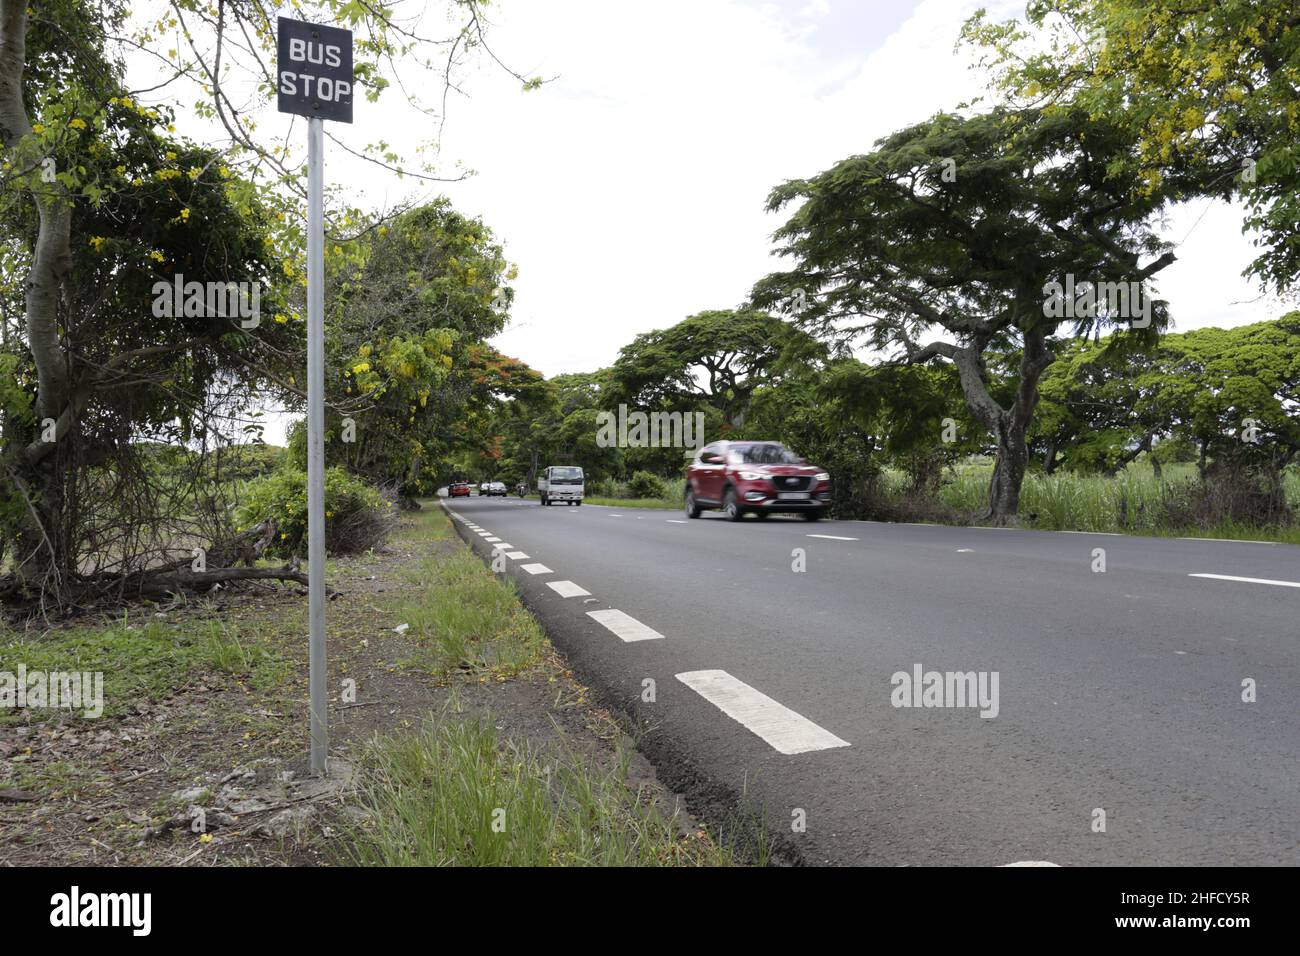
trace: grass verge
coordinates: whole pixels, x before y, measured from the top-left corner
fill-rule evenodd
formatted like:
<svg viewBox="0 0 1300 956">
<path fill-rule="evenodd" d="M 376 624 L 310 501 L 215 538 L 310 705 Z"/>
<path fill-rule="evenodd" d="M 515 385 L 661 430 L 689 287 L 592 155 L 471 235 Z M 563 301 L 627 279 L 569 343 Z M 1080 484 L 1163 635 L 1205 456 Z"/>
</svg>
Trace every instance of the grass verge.
<svg viewBox="0 0 1300 956">
<path fill-rule="evenodd" d="M 168 696 L 206 671 L 247 678 L 256 690 L 270 690 L 283 682 L 289 670 L 281 655 L 264 640 L 265 626 L 242 626 L 239 621 L 180 619 L 175 623 L 125 616 L 113 623 L 57 629 L 45 635 L 31 636 L 16 631 L 0 632 L 0 672 L 17 673 L 20 663 L 28 674 L 77 671 L 103 674 L 103 716 L 119 716 L 142 702 L 154 702 Z M 0 708 L 0 724 L 25 720 L 22 710 Z"/>
<path fill-rule="evenodd" d="M 539 624 L 520 604 L 514 584 L 493 574 L 468 548 L 458 544 L 452 549 L 432 549 L 400 572 L 403 580 L 418 587 L 387 603 L 386 612 L 392 618 L 410 626 L 406 635 L 424 652 L 416 663 L 436 675 L 443 676 L 458 670 L 487 673 L 503 681 L 537 662 L 546 642 Z M 449 518 L 437 507 L 427 507 L 417 514 L 407 533 L 409 540 L 443 540 L 451 535 Z"/>
<path fill-rule="evenodd" d="M 360 804 L 365 820 L 351 833 L 349 862 L 386 866 L 612 866 L 731 865 L 731 855 L 701 832 L 683 833 L 677 823 L 627 784 L 627 753 L 620 750 L 614 766 L 603 770 L 569 752 L 548 755 L 499 736 L 490 716 L 449 718 L 445 715 L 412 734 L 379 739 L 370 750 Z"/>
</svg>

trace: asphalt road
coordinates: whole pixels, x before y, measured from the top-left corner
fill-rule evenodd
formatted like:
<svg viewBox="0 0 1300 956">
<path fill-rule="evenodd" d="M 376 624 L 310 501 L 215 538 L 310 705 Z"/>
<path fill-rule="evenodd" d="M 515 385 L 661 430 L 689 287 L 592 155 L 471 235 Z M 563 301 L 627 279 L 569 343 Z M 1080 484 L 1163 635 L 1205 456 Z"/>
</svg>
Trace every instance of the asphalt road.
<svg viewBox="0 0 1300 956">
<path fill-rule="evenodd" d="M 1043 860 L 1062 865 L 1294 865 L 1300 862 L 1300 547 L 1270 544 L 780 518 L 731 524 L 713 512 L 688 522 L 681 513 L 476 498 L 447 501 L 460 530 L 486 558 L 496 545 L 512 545 L 506 568 L 555 641 L 588 679 L 654 729 L 643 745 L 670 778 L 704 801 L 742 800 L 811 862 L 892 865 L 994 865 Z M 972 672 L 997 675 L 997 707 L 901 707 L 893 674 Z M 634 620 L 601 623 L 589 613 L 615 609 Z M 1255 702 L 1242 701 L 1246 679 L 1255 682 Z M 1105 550 L 1105 572 L 1095 571 L 1097 547 Z M 1195 577 L 1203 573 L 1276 583 Z"/>
</svg>

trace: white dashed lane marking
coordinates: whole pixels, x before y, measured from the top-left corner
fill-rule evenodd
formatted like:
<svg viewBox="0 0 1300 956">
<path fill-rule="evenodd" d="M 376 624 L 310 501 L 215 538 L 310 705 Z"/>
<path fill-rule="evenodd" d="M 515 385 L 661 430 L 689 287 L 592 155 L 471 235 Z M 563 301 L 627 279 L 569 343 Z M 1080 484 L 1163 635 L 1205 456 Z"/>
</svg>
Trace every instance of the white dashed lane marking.
<svg viewBox="0 0 1300 956">
<path fill-rule="evenodd" d="M 608 629 L 625 642 L 659 639 L 664 639 L 663 635 L 616 608 L 587 612 L 589 616 Z"/>
<path fill-rule="evenodd" d="M 791 755 L 846 746 L 850 744 L 723 670 L 703 670 L 676 674 L 677 679 L 769 744 L 780 753 Z"/>
<path fill-rule="evenodd" d="M 511 551 L 514 547 L 512 544 L 498 541 L 498 542 L 494 544 L 494 551 Z"/>
<path fill-rule="evenodd" d="M 681 519 L 665 519 L 669 523 L 680 523 L 684 524 L 688 521 Z"/>
<path fill-rule="evenodd" d="M 521 551 L 506 552 L 506 557 L 513 560 L 528 559 L 529 555 Z"/>
<path fill-rule="evenodd" d="M 1193 573 L 1188 576 L 1199 578 L 1268 585 L 1287 587 L 1300 588 L 1300 582 L 1237 576 L 1208 573 Z"/>
<path fill-rule="evenodd" d="M 833 540 L 850 541 L 860 540 L 855 537 L 848 537 L 832 535 L 818 534 L 809 534 L 806 536 L 813 538 L 817 538 Z"/>
<path fill-rule="evenodd" d="M 590 592 L 571 581 L 562 581 L 548 582 L 548 586 L 563 598 L 582 596 L 589 596 Z"/>
<path fill-rule="evenodd" d="M 553 572 L 543 564 L 537 563 L 532 564 L 521 565 L 520 568 L 530 574 L 548 574 Z"/>
<path fill-rule="evenodd" d="M 502 540 L 498 537 L 494 536 L 487 536 L 484 540 L 489 543 L 496 543 Z"/>
</svg>

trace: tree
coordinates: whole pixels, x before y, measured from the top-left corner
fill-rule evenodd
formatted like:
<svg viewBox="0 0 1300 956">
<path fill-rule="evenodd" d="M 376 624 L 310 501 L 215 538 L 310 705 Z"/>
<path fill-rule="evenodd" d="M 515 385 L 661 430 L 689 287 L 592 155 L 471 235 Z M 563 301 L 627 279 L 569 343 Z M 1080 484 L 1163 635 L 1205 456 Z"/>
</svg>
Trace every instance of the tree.
<svg viewBox="0 0 1300 956">
<path fill-rule="evenodd" d="M 296 392 L 303 349 L 290 341 L 303 283 L 301 207 L 306 175 L 295 140 L 269 141 L 256 134 L 256 115 L 276 94 L 272 73 L 274 4 L 172 0 L 158 19 L 129 24 L 127 3 L 58 0 L 31 6 L 24 0 L 0 0 L 0 263 L 25 275 L 20 305 L 4 302 L 3 367 L 19 377 L 3 412 L 4 470 L 0 477 L 0 548 L 9 550 L 18 572 L 0 585 L 0 597 L 19 592 L 65 601 L 76 587 L 122 586 L 169 547 L 155 532 L 193 509 L 176 506 L 178 494 L 209 494 L 214 488 L 210 474 L 186 489 L 171 481 L 161 496 L 121 467 L 133 442 L 159 437 L 211 447 L 218 405 L 228 427 L 255 427 L 255 395 Z M 466 57 L 487 44 L 477 0 L 448 0 L 450 38 L 423 36 L 389 4 L 325 0 L 294 6 L 307 20 L 341 22 L 355 31 L 357 91 L 373 101 L 397 79 L 399 64 L 429 66 L 435 54 L 446 89 Z M 232 323 L 157 322 L 143 316 L 139 286 L 184 270 L 188 282 L 266 282 L 268 321 L 255 330 Z M 170 101 L 149 107 L 142 98 L 174 96 L 187 87 L 200 95 L 195 110 L 230 137 L 203 147 L 175 140 Z M 123 534 L 106 539 L 76 509 L 114 507 L 117 488 L 132 492 Z M 360 153 L 335 140 L 338 146 L 394 173 L 439 181 L 431 164 L 412 170 L 382 141 Z M 126 88 L 124 55 L 142 50 L 144 64 L 160 64 L 158 82 L 138 91 Z M 329 202 L 327 232 L 339 242 L 354 238 L 360 212 L 344 203 Z M 411 101 L 422 114 L 445 120 L 427 105 Z M 102 567 L 87 574 L 88 552 Z M 0 295 L 15 292 L 7 274 Z M 541 82 L 517 77 L 527 89 Z"/>
<path fill-rule="evenodd" d="M 752 292 L 755 304 L 794 315 L 801 326 L 844 343 L 860 340 L 902 365 L 944 360 L 955 365 L 970 414 L 995 438 L 997 453 L 986 516 L 999 523 L 1015 521 L 1027 458 L 1026 436 L 1038 401 L 1038 381 L 1053 360 L 1054 335 L 1067 326 L 1142 324 L 1143 318 L 1123 308 L 1146 303 L 1148 325 L 1128 333 L 1150 339 L 1168 320 L 1162 305 L 1153 301 L 1145 282 L 1175 259 L 1145 224 L 1164 200 L 1133 198 L 1132 184 L 1113 176 L 1111 159 L 1131 148 L 1120 132 L 1077 112 L 995 110 L 967 118 L 943 114 L 884 138 L 873 153 L 851 157 L 812 179 L 788 182 L 772 190 L 767 207 L 774 212 L 800 200 L 802 204 L 778 231 L 779 253 L 794 260 L 795 268 L 762 279 Z M 1012 349 L 1019 355 L 1011 398 L 1003 405 L 992 394 L 986 356 L 990 349 Z M 1087 299 L 1059 292 L 1073 283 L 1090 290 L 1138 292 L 1112 308 L 1087 308 Z"/>
<path fill-rule="evenodd" d="M 704 311 L 665 329 L 639 335 L 623 349 L 611 372 L 618 399 L 656 409 L 691 411 L 701 400 L 719 410 L 731 426 L 741 425 L 755 389 L 797 362 L 816 359 L 823 350 L 813 339 L 772 315 L 752 309 Z"/>
<path fill-rule="evenodd" d="M 442 198 L 376 227 L 354 243 L 332 245 L 328 273 L 327 393 L 331 396 L 326 453 L 358 474 L 398 492 L 406 504 L 431 489 L 423 471 L 465 440 L 461 430 L 494 395 L 527 386 L 531 369 L 480 344 L 503 328 L 512 293 L 506 283 L 517 275 L 486 225 L 457 212 Z"/>
<path fill-rule="evenodd" d="M 1124 167 L 1120 177 L 1144 195 L 1160 193 L 1171 199 L 1238 194 L 1248 204 L 1247 226 L 1262 232 L 1264 250 L 1248 270 L 1283 292 L 1300 276 L 1300 161 L 1300 86 L 1296 80 L 1296 58 L 1300 43 L 1300 12 L 1293 0 L 1034 0 L 1028 4 L 1026 22 L 991 23 L 983 10 L 964 25 L 963 37 L 985 48 L 984 62 L 996 70 L 996 87 L 1017 106 L 1063 110 L 1076 109 L 1127 128 L 1136 148 L 1116 161 Z"/>
</svg>

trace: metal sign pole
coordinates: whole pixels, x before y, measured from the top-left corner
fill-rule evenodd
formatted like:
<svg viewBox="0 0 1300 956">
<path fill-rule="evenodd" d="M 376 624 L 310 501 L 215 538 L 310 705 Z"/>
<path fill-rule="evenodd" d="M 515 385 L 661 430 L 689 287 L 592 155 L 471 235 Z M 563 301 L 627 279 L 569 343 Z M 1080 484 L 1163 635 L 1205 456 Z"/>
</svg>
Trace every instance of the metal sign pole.
<svg viewBox="0 0 1300 956">
<path fill-rule="evenodd" d="M 309 617 L 310 766 L 312 774 L 325 775 L 328 750 L 328 715 L 325 617 L 324 384 L 324 353 L 323 121 L 353 122 L 353 37 L 349 30 L 279 17 L 277 21 L 277 110 L 308 117 L 307 303 L 307 406 Z"/>
<path fill-rule="evenodd" d="M 323 308 L 324 286 L 323 253 L 323 120 L 312 116 L 308 122 L 307 311 L 308 362 L 307 377 L 308 405 L 308 525 L 309 615 L 310 763 L 312 774 L 325 774 L 328 748 L 328 706 L 326 689 L 327 675 L 325 627 L 325 525 L 324 502 L 324 321 Z"/>
</svg>

